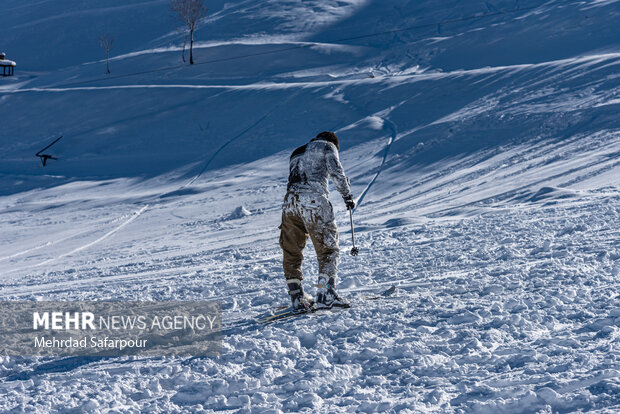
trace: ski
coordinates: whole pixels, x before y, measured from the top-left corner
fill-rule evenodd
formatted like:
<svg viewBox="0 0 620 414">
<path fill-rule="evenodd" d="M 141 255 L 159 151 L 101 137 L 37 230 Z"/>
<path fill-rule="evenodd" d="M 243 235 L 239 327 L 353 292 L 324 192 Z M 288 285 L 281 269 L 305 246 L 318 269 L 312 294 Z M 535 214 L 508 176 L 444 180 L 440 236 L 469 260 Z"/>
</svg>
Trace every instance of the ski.
<svg viewBox="0 0 620 414">
<path fill-rule="evenodd" d="M 391 287 L 384 291 L 376 295 L 368 296 L 362 296 L 362 299 L 367 300 L 375 300 L 385 298 L 390 296 L 395 293 L 396 289 L 396 285 L 392 285 Z"/>
<path fill-rule="evenodd" d="M 291 307 L 280 306 L 271 311 L 268 315 L 258 318 L 257 322 L 264 325 L 304 315 L 312 314 L 321 311 L 329 310 L 333 311 L 350 308 L 350 305 L 345 307 L 325 307 L 325 308 L 313 306 L 312 308 L 305 310 L 296 310 Z M 361 300 L 376 300 L 389 297 L 389 296 L 393 295 L 396 290 L 396 286 L 392 285 L 390 288 L 374 296 L 362 296 Z"/>
<path fill-rule="evenodd" d="M 396 290 L 396 286 L 392 285 L 391 287 L 382 292 L 377 294 L 371 295 L 360 296 L 359 299 L 366 300 L 375 300 L 385 298 L 392 295 Z M 284 305 L 278 305 L 280 306 L 275 306 L 271 308 L 271 312 L 277 312 L 285 310 L 290 308 L 290 306 Z"/>
<path fill-rule="evenodd" d="M 312 313 L 318 310 L 314 307 L 310 308 L 301 310 L 295 309 L 289 306 L 263 317 L 258 318 L 257 322 L 264 325 L 293 317 Z"/>
<path fill-rule="evenodd" d="M 280 312 L 257 319 L 257 322 L 263 325 L 271 324 L 272 323 L 289 319 L 305 315 L 310 315 L 327 311 L 331 311 L 334 312 L 338 310 L 348 309 L 352 306 L 342 307 L 332 306 L 334 307 L 314 307 L 308 310 L 295 310 L 290 307 Z"/>
</svg>

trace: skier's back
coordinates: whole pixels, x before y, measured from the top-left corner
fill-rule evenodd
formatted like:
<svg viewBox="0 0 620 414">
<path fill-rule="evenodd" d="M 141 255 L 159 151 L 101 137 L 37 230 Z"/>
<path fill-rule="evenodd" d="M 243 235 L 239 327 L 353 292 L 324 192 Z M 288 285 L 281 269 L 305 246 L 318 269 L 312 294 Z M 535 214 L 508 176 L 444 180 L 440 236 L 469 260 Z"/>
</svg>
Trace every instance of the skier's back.
<svg viewBox="0 0 620 414">
<path fill-rule="evenodd" d="M 338 157 L 339 143 L 335 133 L 325 131 L 319 134 L 308 143 L 296 149 L 290 157 L 288 186 L 283 205 L 280 244 L 283 250 L 283 267 L 294 308 L 307 308 L 312 306 L 313 299 L 304 292 L 302 284 L 303 277 L 301 267 L 303 259 L 303 252 L 308 236 L 312 239 L 319 264 L 318 293 L 317 300 L 318 306 L 349 306 L 335 291 L 339 253 L 338 234 L 331 203 L 328 198 L 328 179 L 331 177 L 336 188 L 342 196 L 348 208 L 352 209 L 355 205 L 348 181 Z"/>
</svg>

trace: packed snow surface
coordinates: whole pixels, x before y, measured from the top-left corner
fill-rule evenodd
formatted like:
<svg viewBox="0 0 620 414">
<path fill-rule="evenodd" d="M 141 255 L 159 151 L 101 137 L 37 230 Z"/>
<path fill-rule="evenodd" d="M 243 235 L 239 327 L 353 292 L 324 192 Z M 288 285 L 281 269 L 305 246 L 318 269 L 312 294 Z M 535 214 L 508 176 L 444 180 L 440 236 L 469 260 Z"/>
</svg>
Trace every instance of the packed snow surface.
<svg viewBox="0 0 620 414">
<path fill-rule="evenodd" d="M 620 80 L 619 2 L 615 1 L 316 1 L 212 2 L 198 31 L 194 67 L 181 64 L 182 36 L 176 31 L 167 1 L 49 2 L 6 0 L 0 20 L 5 50 L 21 63 L 17 76 L 0 79 L 2 118 L 0 183 L 0 300 L 218 300 L 224 306 L 222 355 L 202 358 L 44 358 L 0 356 L 0 412 L 375 412 L 492 413 L 620 412 Z M 341 239 L 340 292 L 352 302 L 352 309 L 319 313 L 263 326 L 254 319 L 289 301 L 283 279 L 278 233 L 290 152 L 324 129 L 336 131 L 341 141 L 340 157 L 358 203 L 354 216 L 360 255 L 352 258 L 348 214 L 336 190 L 331 193 Z M 109 76 L 96 38 L 104 31 L 116 36 Z M 309 245 L 304 268 L 306 289 L 315 292 L 317 258 Z M 43 167 L 34 154 L 62 134 L 64 138 L 45 152 L 59 158 Z M 394 285 L 397 291 L 387 298 L 369 299 Z"/>
</svg>

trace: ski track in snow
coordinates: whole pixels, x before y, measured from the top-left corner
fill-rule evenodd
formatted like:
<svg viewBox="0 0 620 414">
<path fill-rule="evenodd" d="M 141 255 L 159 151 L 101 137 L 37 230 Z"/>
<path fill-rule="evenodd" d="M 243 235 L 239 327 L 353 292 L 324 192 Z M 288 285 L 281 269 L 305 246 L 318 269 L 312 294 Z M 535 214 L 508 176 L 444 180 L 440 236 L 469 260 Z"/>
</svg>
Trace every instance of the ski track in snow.
<svg viewBox="0 0 620 414">
<path fill-rule="evenodd" d="M 62 258 L 69 256 L 91 247 L 105 240 L 132 222 L 148 209 L 149 205 L 145 205 L 131 214 L 129 218 L 116 227 L 106 233 L 102 236 L 92 241 L 78 247 L 70 251 L 35 264 L 19 268 L 13 269 L 13 271 L 20 271 L 49 264 L 54 262 Z M 50 246 L 56 243 L 48 242 L 46 244 L 34 247 L 1 259 L 0 260 L 14 258 L 42 248 Z M 79 234 L 63 238 L 57 241 L 57 243 L 72 239 L 85 233 L 79 233 Z M 4 276 L 4 274 L 0 274 L 0 276 Z"/>
<path fill-rule="evenodd" d="M 391 132 L 391 134 L 385 147 L 383 156 L 381 162 L 378 168 L 377 172 L 369 183 L 360 195 L 356 203 L 355 211 L 362 203 L 364 198 L 380 174 L 384 166 L 388 156 L 391 145 L 395 141 L 398 134 L 396 126 L 390 121 L 386 118 L 382 118 L 385 125 L 387 125 Z"/>
<path fill-rule="evenodd" d="M 76 253 L 91 247 L 104 240 L 111 236 L 132 222 L 148 209 L 149 205 L 148 204 L 133 213 L 127 220 L 122 222 L 119 226 L 116 227 L 97 239 L 91 242 L 81 246 L 67 253 L 65 253 L 52 259 L 47 260 L 38 264 L 40 266 L 47 264 L 59 259 Z"/>
</svg>

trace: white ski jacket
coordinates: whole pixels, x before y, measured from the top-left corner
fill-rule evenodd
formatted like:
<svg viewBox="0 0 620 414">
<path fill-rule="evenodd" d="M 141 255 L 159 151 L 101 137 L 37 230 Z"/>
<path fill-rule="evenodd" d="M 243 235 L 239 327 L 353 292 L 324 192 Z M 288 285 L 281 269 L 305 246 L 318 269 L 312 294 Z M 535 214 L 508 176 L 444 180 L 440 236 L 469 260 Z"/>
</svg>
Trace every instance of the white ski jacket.
<svg viewBox="0 0 620 414">
<path fill-rule="evenodd" d="M 334 144 L 326 140 L 314 138 L 308 143 L 296 149 L 290 157 L 289 170 L 288 192 L 293 192 L 300 195 L 323 195 L 327 198 L 329 194 L 328 185 L 328 180 L 331 176 L 334 185 L 337 190 L 345 199 L 352 196 L 349 183 L 339 159 L 338 150 Z"/>
</svg>

